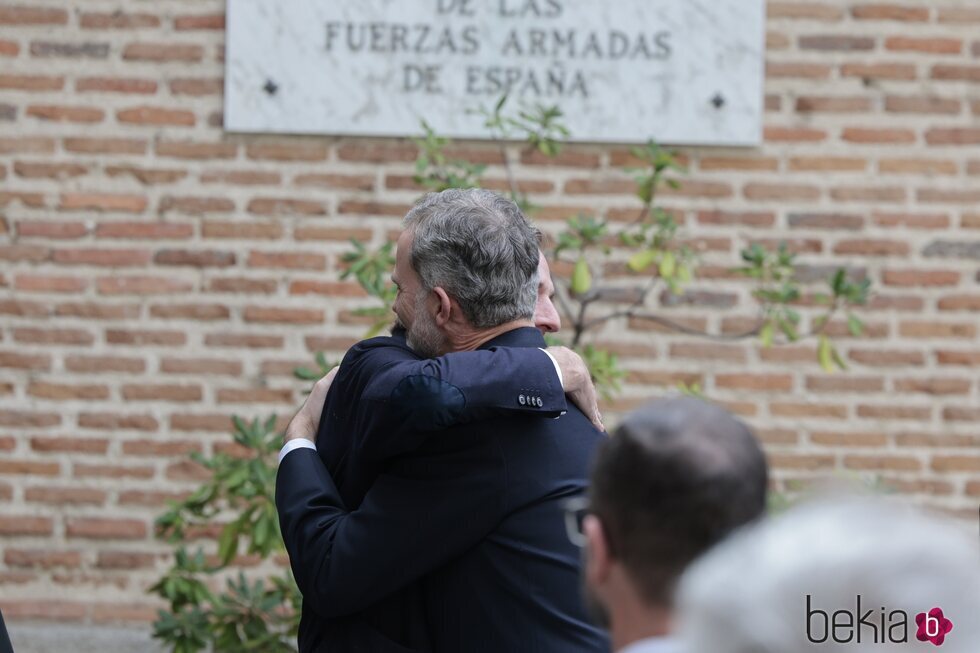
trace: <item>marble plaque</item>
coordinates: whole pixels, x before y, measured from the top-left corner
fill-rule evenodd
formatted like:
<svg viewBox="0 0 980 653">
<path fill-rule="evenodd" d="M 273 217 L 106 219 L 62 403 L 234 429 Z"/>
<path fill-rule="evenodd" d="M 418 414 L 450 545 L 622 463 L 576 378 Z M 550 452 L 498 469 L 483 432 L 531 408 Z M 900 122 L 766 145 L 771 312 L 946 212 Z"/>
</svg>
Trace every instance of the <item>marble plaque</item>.
<svg viewBox="0 0 980 653">
<path fill-rule="evenodd" d="M 564 113 L 563 121 L 576 141 L 642 143 L 648 139 L 677 144 L 754 145 L 760 143 L 763 100 L 764 0 L 324 0 L 228 0 L 224 125 L 228 131 L 387 136 L 419 135 L 423 118 L 440 134 L 461 138 L 489 138 L 480 109 L 491 109 L 506 92 L 509 108 L 557 105 Z"/>
</svg>

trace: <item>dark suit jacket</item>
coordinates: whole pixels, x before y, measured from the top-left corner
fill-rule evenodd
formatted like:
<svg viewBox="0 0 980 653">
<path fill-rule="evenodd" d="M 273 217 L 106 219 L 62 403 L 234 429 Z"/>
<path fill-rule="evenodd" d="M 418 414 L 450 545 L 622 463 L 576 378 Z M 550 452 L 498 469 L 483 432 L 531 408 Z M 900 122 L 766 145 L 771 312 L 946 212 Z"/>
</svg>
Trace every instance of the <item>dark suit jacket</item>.
<svg viewBox="0 0 980 653">
<path fill-rule="evenodd" d="M 277 498 L 283 535 L 304 600 L 301 650 L 376 651 L 434 650 L 438 652 L 607 651 L 605 635 L 587 622 L 580 598 L 579 551 L 567 540 L 560 503 L 584 490 L 589 458 L 602 436 L 572 405 L 561 419 L 543 419 L 528 408 L 550 415 L 546 382 L 518 369 L 545 342 L 534 328 L 508 332 L 484 345 L 483 349 L 513 354 L 507 365 L 488 368 L 501 379 L 490 381 L 487 368 L 466 367 L 504 395 L 504 404 L 525 411 L 487 415 L 483 393 L 458 395 L 440 382 L 398 379 L 386 392 L 373 393 L 371 383 L 392 361 L 415 355 L 398 343 L 366 341 L 347 357 L 327 401 L 317 452 L 302 449 L 285 456 L 277 480 Z M 465 420 L 475 415 L 479 420 L 431 433 L 430 411 L 406 411 L 405 407 L 426 404 L 426 398 L 453 406 L 443 418 Z M 360 449 L 368 442 L 386 452 L 378 459 Z M 368 431 L 332 430 L 336 428 L 368 424 Z M 385 408 L 399 416 L 393 426 Z M 344 380 L 355 382 L 347 397 Z M 364 404 L 348 403 L 354 395 Z"/>
</svg>

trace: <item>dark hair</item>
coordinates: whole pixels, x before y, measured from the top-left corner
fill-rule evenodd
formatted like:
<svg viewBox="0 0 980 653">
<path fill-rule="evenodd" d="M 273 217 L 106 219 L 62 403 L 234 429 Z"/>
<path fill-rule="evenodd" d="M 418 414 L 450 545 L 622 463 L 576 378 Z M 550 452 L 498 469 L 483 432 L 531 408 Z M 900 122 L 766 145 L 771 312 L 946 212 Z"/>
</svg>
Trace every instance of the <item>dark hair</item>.
<svg viewBox="0 0 980 653">
<path fill-rule="evenodd" d="M 686 566 L 737 528 L 760 517 L 765 512 L 768 472 L 764 454 L 749 428 L 723 408 L 695 399 L 686 397 L 652 402 L 631 413 L 600 448 L 593 468 L 590 492 L 591 508 L 602 524 L 613 556 L 621 561 L 642 596 L 652 604 L 670 606 L 675 586 Z"/>
</svg>

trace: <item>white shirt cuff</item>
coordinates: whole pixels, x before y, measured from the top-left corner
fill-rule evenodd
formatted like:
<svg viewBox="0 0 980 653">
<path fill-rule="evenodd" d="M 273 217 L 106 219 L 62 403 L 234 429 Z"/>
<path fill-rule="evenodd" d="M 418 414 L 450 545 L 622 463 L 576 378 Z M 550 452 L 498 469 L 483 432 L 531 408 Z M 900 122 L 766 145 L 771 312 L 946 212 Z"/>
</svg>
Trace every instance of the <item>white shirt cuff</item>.
<svg viewBox="0 0 980 653">
<path fill-rule="evenodd" d="M 304 438 L 299 438 L 288 441 L 282 448 L 278 457 L 278 463 L 280 464 L 286 455 L 292 451 L 302 448 L 307 448 L 316 451 L 315 443 Z"/>
<path fill-rule="evenodd" d="M 554 365 L 560 384 L 564 391 L 564 386 L 562 374 L 561 370 L 557 361 L 552 354 L 543 348 L 538 348 L 542 351 L 547 355 Z"/>
</svg>

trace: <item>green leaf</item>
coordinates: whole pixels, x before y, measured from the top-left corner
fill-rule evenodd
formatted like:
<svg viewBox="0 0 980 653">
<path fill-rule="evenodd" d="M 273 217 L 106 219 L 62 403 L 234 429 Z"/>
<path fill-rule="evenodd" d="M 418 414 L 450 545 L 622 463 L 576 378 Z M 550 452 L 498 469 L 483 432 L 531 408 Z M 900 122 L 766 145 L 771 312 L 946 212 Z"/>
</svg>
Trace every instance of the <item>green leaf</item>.
<svg viewBox="0 0 980 653">
<path fill-rule="evenodd" d="M 852 314 L 849 314 L 847 320 L 848 331 L 855 337 L 859 337 L 863 334 L 864 326 L 863 322 L 858 318 Z"/>
<path fill-rule="evenodd" d="M 774 338 L 774 330 L 772 321 L 767 321 L 760 330 L 760 338 L 763 347 L 767 348 L 772 346 Z"/>
<path fill-rule="evenodd" d="M 819 339 L 817 355 L 818 355 L 818 361 L 821 366 L 826 372 L 831 373 L 835 371 L 835 368 L 833 358 L 833 347 L 828 337 L 822 334 Z"/>
<path fill-rule="evenodd" d="M 659 273 L 662 278 L 669 279 L 673 277 L 676 265 L 676 260 L 673 253 L 668 251 L 664 253 L 659 265 Z"/>
<path fill-rule="evenodd" d="M 582 295 L 586 293 L 591 289 L 592 281 L 591 271 L 587 262 L 584 257 L 580 257 L 577 261 L 574 268 L 571 285 L 572 292 L 578 295 Z"/>
<path fill-rule="evenodd" d="M 846 364 L 839 352 L 835 347 L 831 347 L 831 354 L 834 362 L 840 369 L 845 371 L 848 369 Z"/>
<path fill-rule="evenodd" d="M 219 537 L 218 546 L 218 555 L 223 565 L 228 565 L 234 557 L 237 552 L 238 538 L 238 526 L 237 522 L 232 522 L 224 527 Z"/>
</svg>

